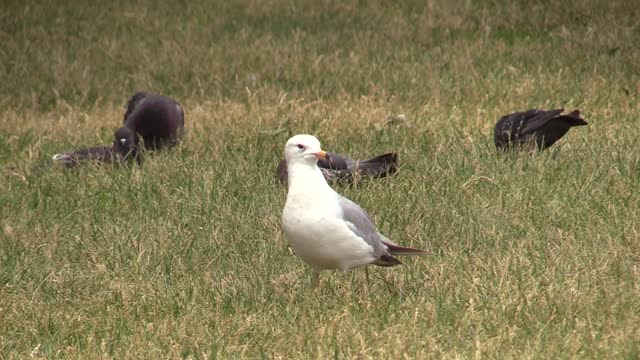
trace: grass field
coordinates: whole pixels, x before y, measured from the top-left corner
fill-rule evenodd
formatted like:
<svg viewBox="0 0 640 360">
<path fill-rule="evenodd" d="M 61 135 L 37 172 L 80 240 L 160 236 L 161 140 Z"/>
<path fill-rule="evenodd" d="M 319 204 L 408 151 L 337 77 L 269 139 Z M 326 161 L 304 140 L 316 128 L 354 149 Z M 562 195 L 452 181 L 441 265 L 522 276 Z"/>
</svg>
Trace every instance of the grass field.
<svg viewBox="0 0 640 360">
<path fill-rule="evenodd" d="M 279 1 L 275 0 L 140 2 L 4 2 L 0 14 L 0 358 L 360 358 L 635 358 L 640 355 L 640 9 L 630 1 L 403 1 Z M 275 184 L 274 170 L 288 136 L 307 132 L 319 136 L 325 149 L 364 158 L 393 150 L 400 152 L 401 169 L 394 177 L 339 190 L 366 208 L 384 234 L 400 244 L 429 249 L 433 254 L 391 269 L 371 268 L 369 286 L 361 268 L 348 275 L 324 272 L 317 292 L 310 287 L 310 270 L 290 252 L 279 221 L 287 190 Z M 185 107 L 188 135 L 177 149 L 148 158 L 142 167 L 87 167 L 67 172 L 46 163 L 54 152 L 107 143 L 122 120 L 126 99 L 136 90 L 152 91 L 176 98 Z M 501 115 L 534 107 L 580 109 L 591 125 L 574 129 L 548 152 L 498 157 L 493 147 L 492 126 Z M 388 122 L 402 113 L 407 121 Z"/>
</svg>

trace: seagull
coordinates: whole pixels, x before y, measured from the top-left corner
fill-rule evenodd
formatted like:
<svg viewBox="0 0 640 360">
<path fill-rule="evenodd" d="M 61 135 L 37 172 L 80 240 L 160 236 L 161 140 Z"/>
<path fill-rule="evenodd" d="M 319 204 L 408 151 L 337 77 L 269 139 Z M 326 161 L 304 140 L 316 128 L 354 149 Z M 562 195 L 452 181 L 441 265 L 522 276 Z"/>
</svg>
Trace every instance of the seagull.
<svg viewBox="0 0 640 360">
<path fill-rule="evenodd" d="M 282 223 L 285 235 L 296 255 L 313 269 L 313 285 L 317 287 L 320 271 L 333 269 L 340 270 L 346 274 L 350 269 L 372 264 L 384 267 L 390 267 L 402 264 L 395 255 L 425 255 L 426 251 L 397 245 L 377 231 L 367 213 L 357 204 L 335 192 L 329 185 L 318 166 L 318 160 L 326 158 L 327 153 L 321 149 L 319 140 L 311 135 L 302 134 L 294 136 L 287 141 L 284 150 L 288 173 L 288 187 L 287 198 L 282 215 Z"/>
<path fill-rule="evenodd" d="M 127 128 L 119 128 L 114 134 L 114 141 L 111 147 L 91 147 L 53 155 L 52 160 L 57 163 L 69 168 L 77 167 L 81 162 L 90 162 L 106 164 L 113 164 L 118 162 L 134 160 L 139 164 L 142 160 L 141 155 L 138 151 L 137 143 L 134 132 Z"/>
<path fill-rule="evenodd" d="M 181 106 L 174 99 L 160 95 L 138 91 L 128 101 L 127 108 L 123 120 L 123 127 L 129 128 L 143 139 L 145 148 L 152 149 L 156 149 L 173 146 L 179 141 L 183 133 L 184 127 L 184 112 Z"/>
<path fill-rule="evenodd" d="M 496 148 L 500 150 L 505 150 L 526 144 L 531 144 L 535 142 L 536 149 L 543 150 L 551 146 L 568 132 L 571 127 L 589 125 L 580 114 L 580 110 L 576 110 L 566 115 L 560 115 L 565 109 L 546 110 L 532 109 L 524 112 L 518 112 L 506 115 L 500 118 L 495 126 L 494 133 L 494 140 Z"/>
<path fill-rule="evenodd" d="M 382 178 L 393 174 L 397 171 L 398 153 L 388 153 L 365 160 L 353 160 L 343 155 L 332 153 L 327 153 L 326 158 L 318 160 L 318 165 L 324 176 L 327 181 L 333 183 L 342 183 L 340 182 L 352 183 L 357 179 L 365 177 L 374 178 Z M 283 184 L 287 184 L 287 164 L 286 159 L 282 159 L 279 163 L 276 169 L 276 177 Z"/>
</svg>

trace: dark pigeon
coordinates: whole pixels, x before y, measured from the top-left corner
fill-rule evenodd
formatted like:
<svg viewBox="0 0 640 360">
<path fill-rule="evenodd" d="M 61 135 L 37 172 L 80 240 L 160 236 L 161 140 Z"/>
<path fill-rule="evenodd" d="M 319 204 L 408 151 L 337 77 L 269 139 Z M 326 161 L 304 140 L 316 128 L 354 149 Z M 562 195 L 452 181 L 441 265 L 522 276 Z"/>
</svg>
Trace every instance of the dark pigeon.
<svg viewBox="0 0 640 360">
<path fill-rule="evenodd" d="M 499 119 L 494 130 L 494 139 L 496 148 L 500 150 L 507 150 L 513 148 L 528 148 L 525 145 L 535 146 L 538 150 L 543 150 L 551 146 L 568 132 L 571 127 L 578 126 L 589 125 L 580 114 L 580 110 L 576 110 L 566 115 L 560 115 L 565 109 L 548 110 L 532 109 L 524 112 L 518 112 L 506 115 Z"/>
<path fill-rule="evenodd" d="M 139 165 L 142 159 L 137 147 L 135 134 L 129 129 L 125 128 L 120 128 L 114 134 L 114 144 L 110 147 L 93 147 L 57 154 L 52 157 L 53 161 L 68 168 L 72 168 L 84 163 L 111 164 L 135 160 Z"/>
<path fill-rule="evenodd" d="M 144 142 L 145 149 L 158 149 L 173 146 L 179 142 L 184 130 L 184 112 L 181 106 L 173 99 L 160 95 L 143 92 L 137 92 L 129 99 L 123 121 L 123 127 L 133 130 Z"/>
<path fill-rule="evenodd" d="M 327 158 L 318 160 L 318 166 L 321 170 L 326 180 L 330 183 L 353 183 L 355 179 L 366 178 L 382 178 L 391 175 L 397 171 L 398 154 L 394 153 L 389 153 L 366 160 L 353 160 L 343 155 L 332 153 L 327 153 Z M 276 170 L 276 176 L 281 183 L 286 184 L 288 175 L 286 162 L 283 158 L 279 163 Z"/>
</svg>

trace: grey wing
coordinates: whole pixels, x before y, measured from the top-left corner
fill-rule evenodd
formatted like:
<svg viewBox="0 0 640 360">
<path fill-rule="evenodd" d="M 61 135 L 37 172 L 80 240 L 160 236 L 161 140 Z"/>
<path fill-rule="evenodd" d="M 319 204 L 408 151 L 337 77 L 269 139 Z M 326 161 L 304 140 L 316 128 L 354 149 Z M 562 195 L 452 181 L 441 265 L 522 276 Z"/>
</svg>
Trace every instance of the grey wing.
<svg viewBox="0 0 640 360">
<path fill-rule="evenodd" d="M 353 202 L 345 198 L 340 196 L 339 203 L 343 213 L 343 219 L 347 222 L 350 229 L 357 235 L 366 241 L 369 245 L 373 247 L 375 256 L 389 255 L 389 253 L 383 241 L 387 241 L 393 244 L 391 241 L 378 232 L 368 215 L 362 208 Z"/>
</svg>

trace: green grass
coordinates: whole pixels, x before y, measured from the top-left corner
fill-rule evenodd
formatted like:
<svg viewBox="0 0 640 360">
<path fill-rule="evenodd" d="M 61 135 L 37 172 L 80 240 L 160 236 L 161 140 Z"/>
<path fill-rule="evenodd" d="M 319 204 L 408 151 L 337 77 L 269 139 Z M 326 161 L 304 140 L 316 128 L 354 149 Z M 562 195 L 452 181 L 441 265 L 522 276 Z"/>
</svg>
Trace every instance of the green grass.
<svg viewBox="0 0 640 360">
<path fill-rule="evenodd" d="M 6 3 L 0 15 L 0 297 L 0 354 L 7 358 L 467 358 L 640 358 L 640 152 L 638 118 L 640 111 L 640 14 L 632 2 L 587 0 L 574 4 L 549 1 L 347 2 L 222 1 L 211 4 L 197 1 L 167 4 L 146 1 L 93 4 L 78 2 Z M 398 243 L 432 250 L 432 256 L 405 260 L 405 266 L 390 269 L 370 268 L 371 282 L 367 287 L 363 269 L 353 270 L 348 278 L 326 271 L 318 291 L 311 290 L 309 270 L 290 252 L 279 222 L 287 191 L 275 183 L 274 170 L 288 136 L 298 133 L 316 133 L 326 149 L 363 158 L 394 149 L 400 153 L 401 170 L 391 178 L 339 190 L 366 208 L 382 231 Z M 141 168 L 85 167 L 73 172 L 50 167 L 46 163 L 53 152 L 107 143 L 122 119 L 126 99 L 139 88 L 169 95 L 184 104 L 189 134 L 177 149 L 148 158 Z M 492 126 L 501 115 L 532 107 L 580 108 L 591 125 L 573 130 L 548 152 L 498 157 L 493 147 Z M 406 114 L 406 123 L 385 125 L 388 116 Z"/>
</svg>

